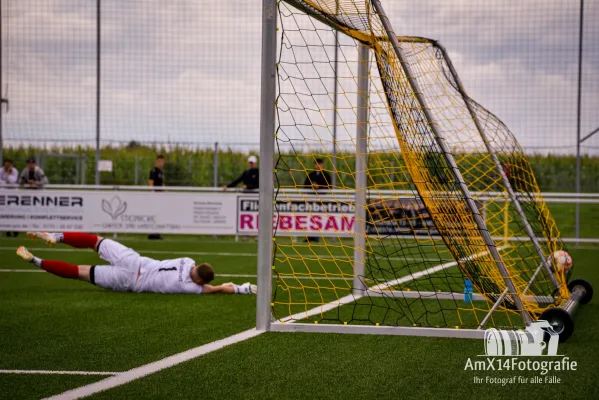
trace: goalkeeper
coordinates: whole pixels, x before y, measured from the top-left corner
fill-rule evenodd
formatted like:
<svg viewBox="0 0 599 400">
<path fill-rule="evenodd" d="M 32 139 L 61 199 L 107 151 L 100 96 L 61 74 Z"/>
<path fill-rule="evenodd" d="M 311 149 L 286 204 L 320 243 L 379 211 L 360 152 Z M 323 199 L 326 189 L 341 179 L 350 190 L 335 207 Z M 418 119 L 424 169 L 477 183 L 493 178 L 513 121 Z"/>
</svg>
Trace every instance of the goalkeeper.
<svg viewBox="0 0 599 400">
<path fill-rule="evenodd" d="M 214 271 L 210 265 L 205 263 L 198 265 L 190 258 L 182 258 L 160 261 L 142 256 L 133 250 L 115 241 L 87 233 L 73 232 L 56 233 L 38 232 L 27 232 L 28 237 L 32 239 L 40 239 L 51 245 L 58 243 L 63 243 L 76 248 L 90 248 L 97 252 L 102 259 L 108 262 L 108 266 L 73 265 L 62 261 L 50 260 L 43 260 L 34 256 L 23 246 L 18 247 L 17 253 L 21 258 L 59 277 L 82 280 L 109 290 L 125 292 L 179 293 L 198 294 L 212 294 L 216 293 L 231 294 L 255 294 L 258 287 L 249 283 L 238 285 L 231 283 L 214 286 L 209 284 L 214 278 Z"/>
</svg>

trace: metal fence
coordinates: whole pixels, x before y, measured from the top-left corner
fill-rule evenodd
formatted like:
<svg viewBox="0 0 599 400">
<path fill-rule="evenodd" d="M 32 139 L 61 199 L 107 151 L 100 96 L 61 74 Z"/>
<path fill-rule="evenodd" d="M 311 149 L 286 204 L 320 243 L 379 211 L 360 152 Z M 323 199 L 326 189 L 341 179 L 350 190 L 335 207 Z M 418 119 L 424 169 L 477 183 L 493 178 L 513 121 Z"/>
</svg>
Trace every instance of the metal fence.
<svg viewBox="0 0 599 400">
<path fill-rule="evenodd" d="M 261 0 L 233 0 L 222 2 L 179 0 L 173 2 L 100 0 L 0 0 L 0 160 L 9 147 L 24 147 L 19 162 L 36 153 L 54 183 L 144 184 L 153 161 L 146 151 L 126 158 L 114 148 L 149 146 L 158 151 L 188 149 L 167 161 L 167 177 L 172 184 L 223 185 L 245 166 L 244 156 L 259 148 L 259 128 Z M 561 161 L 549 161 L 565 186 L 548 190 L 594 191 L 594 169 L 599 150 L 599 1 L 527 0 L 497 1 L 476 0 L 386 1 L 386 9 L 399 35 L 423 36 L 439 40 L 448 50 L 470 95 L 501 118 L 514 132 L 528 153 L 565 156 Z M 99 172 L 96 161 L 102 158 L 113 159 L 125 172 Z"/>
<path fill-rule="evenodd" d="M 144 0 L 99 0 L 82 2 L 74 0 L 0 0 L 1 26 L 0 83 L 3 105 L 0 139 L 9 144 L 39 144 L 47 146 L 82 145 L 96 147 L 127 144 L 132 142 L 210 147 L 217 141 L 222 145 L 257 150 L 259 142 L 259 116 L 261 0 L 234 0 L 223 2 L 180 0 L 167 3 Z M 387 1 L 389 16 L 401 35 L 422 36 L 437 39 L 447 48 L 470 95 L 505 121 L 529 152 L 575 154 L 579 146 L 582 154 L 599 155 L 599 40 L 599 3 L 595 1 L 528 0 L 483 1 L 407 1 Z"/>
</svg>

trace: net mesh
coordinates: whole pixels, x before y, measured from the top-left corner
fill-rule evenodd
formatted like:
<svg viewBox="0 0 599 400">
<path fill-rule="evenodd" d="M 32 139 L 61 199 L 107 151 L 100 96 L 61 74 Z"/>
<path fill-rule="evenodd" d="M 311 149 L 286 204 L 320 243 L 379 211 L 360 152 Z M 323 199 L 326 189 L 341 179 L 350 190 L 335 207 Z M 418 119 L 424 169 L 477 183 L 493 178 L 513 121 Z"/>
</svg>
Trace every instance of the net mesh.
<svg viewBox="0 0 599 400">
<path fill-rule="evenodd" d="M 444 50 L 431 39 L 400 37 L 396 49 L 369 0 L 330 1 L 291 0 L 279 3 L 280 50 L 277 66 L 277 159 L 275 176 L 279 181 L 275 202 L 275 237 L 273 314 L 283 322 L 299 320 L 334 323 L 442 327 L 477 327 L 507 286 L 502 265 L 516 288 L 501 299 L 500 308 L 492 314 L 491 325 L 510 328 L 523 323 L 516 309 L 516 297 L 522 299 L 526 311 L 534 316 L 550 305 L 562 303 L 568 294 L 565 274 L 549 272 L 556 269 L 550 254 L 563 248 L 557 228 L 540 195 L 532 170 L 515 138 L 500 120 L 462 92 Z M 355 132 L 361 128 L 359 97 L 368 101 L 367 144 L 364 152 Z M 523 210 L 522 216 L 507 194 L 501 171 L 507 176 Z M 369 86 L 363 93 L 358 90 L 359 64 L 365 64 Z M 356 192 L 357 164 L 366 164 L 366 185 Z M 541 241 L 538 249 L 527 233 L 527 224 Z M 359 59 L 359 46 L 368 47 L 370 60 Z M 471 301 L 468 280 L 481 295 Z M 315 176 L 325 176 L 325 184 L 316 184 Z M 364 272 L 358 268 L 364 253 Z M 358 230 L 356 224 L 365 224 L 365 231 Z"/>
</svg>

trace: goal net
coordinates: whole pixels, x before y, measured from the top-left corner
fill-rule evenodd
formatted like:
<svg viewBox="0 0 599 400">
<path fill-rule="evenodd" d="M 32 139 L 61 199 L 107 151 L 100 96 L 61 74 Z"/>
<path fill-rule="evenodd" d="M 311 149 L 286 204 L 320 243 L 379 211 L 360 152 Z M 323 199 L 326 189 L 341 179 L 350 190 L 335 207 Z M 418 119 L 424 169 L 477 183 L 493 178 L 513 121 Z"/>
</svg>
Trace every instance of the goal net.
<svg viewBox="0 0 599 400">
<path fill-rule="evenodd" d="M 278 3 L 276 90 L 275 178 L 271 308 L 275 329 L 348 329 L 363 332 L 385 327 L 427 335 L 480 336 L 474 329 L 487 326 L 514 328 L 536 319 L 546 308 L 562 304 L 568 296 L 566 271 L 559 270 L 551 254 L 563 248 L 556 225 L 541 196 L 529 163 L 514 136 L 498 118 L 467 96 L 445 50 L 435 41 L 423 38 L 396 37 L 376 0 L 288 0 Z"/>
</svg>

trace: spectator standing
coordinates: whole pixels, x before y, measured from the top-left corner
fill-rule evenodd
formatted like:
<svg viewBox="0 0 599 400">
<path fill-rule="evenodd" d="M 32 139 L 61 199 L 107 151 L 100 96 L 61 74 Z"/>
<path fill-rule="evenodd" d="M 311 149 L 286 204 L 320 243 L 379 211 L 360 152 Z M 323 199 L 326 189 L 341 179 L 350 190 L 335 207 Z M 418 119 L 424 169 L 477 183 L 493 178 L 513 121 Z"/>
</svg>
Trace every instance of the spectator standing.
<svg viewBox="0 0 599 400">
<path fill-rule="evenodd" d="M 41 188 L 48 183 L 48 179 L 44 172 L 41 168 L 37 166 L 35 158 L 32 157 L 27 160 L 27 166 L 22 172 L 20 176 L 20 183 L 28 188 L 34 189 Z"/>
<path fill-rule="evenodd" d="M 154 168 L 151 169 L 149 176 L 149 186 L 154 187 L 165 187 L 164 178 L 164 174 L 163 170 L 165 162 L 165 157 L 161 154 L 156 157 L 155 164 Z M 159 191 L 163 189 L 153 189 Z"/>
<path fill-rule="evenodd" d="M 0 187 L 4 186 L 8 186 L 17 184 L 19 176 L 18 171 L 13 165 L 13 161 L 9 159 L 4 159 L 3 167 L 0 171 Z M 17 232 L 9 232 L 5 233 L 7 237 L 17 237 L 19 233 Z"/>
<path fill-rule="evenodd" d="M 257 166 L 257 159 L 254 155 L 250 155 L 247 160 L 248 164 L 248 168 L 236 179 L 228 185 L 223 187 L 223 191 L 229 188 L 236 187 L 239 183 L 243 183 L 241 188 L 247 191 L 253 191 L 259 189 L 259 169 Z M 246 241 L 249 240 L 249 236 L 241 236 L 242 240 Z"/>
<path fill-rule="evenodd" d="M 155 164 L 154 168 L 151 169 L 149 176 L 149 186 L 154 187 L 153 191 L 162 191 L 165 185 L 164 178 L 164 174 L 163 170 L 165 162 L 165 157 L 161 154 L 156 157 Z M 163 240 L 162 236 L 159 234 L 149 234 L 147 239 L 154 240 Z"/>
<path fill-rule="evenodd" d="M 331 189 L 331 178 L 329 173 L 324 170 L 324 160 L 321 158 L 316 158 L 314 166 L 316 167 L 312 172 L 310 172 L 303 185 L 308 188 L 312 188 L 316 190 L 323 189 Z"/>
<path fill-rule="evenodd" d="M 2 171 L 1 169 L 0 174 L 0 186 L 5 186 L 19 183 L 18 182 L 18 176 L 19 178 L 18 170 L 14 166 L 13 161 L 9 159 L 4 160 Z"/>
<path fill-rule="evenodd" d="M 259 188 L 259 169 L 257 166 L 257 158 L 251 154 L 248 159 L 248 168 L 236 179 L 228 185 L 222 188 L 226 190 L 227 188 L 236 187 L 239 183 L 243 183 L 242 188 L 245 190 L 254 190 Z"/>
<path fill-rule="evenodd" d="M 311 188 L 316 191 L 323 190 L 327 190 L 331 188 L 331 178 L 329 173 L 324 170 L 324 160 L 321 158 L 316 158 L 314 166 L 315 168 L 306 178 L 304 185 L 307 188 Z M 319 242 L 319 237 L 311 236 L 306 238 L 306 242 Z"/>
</svg>

